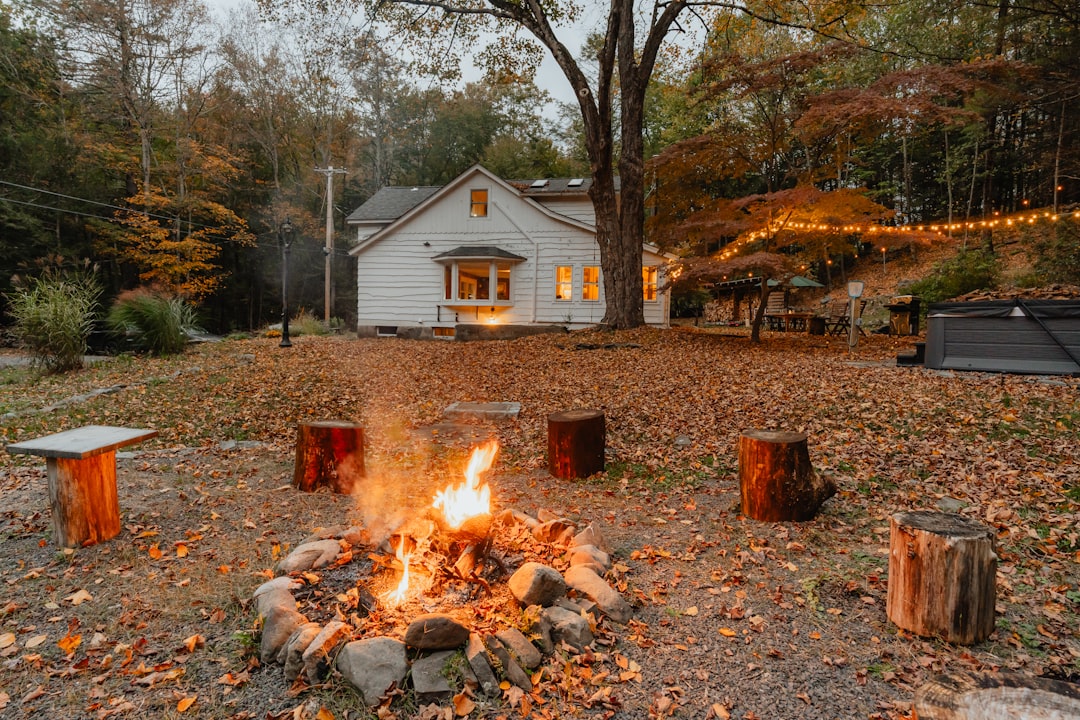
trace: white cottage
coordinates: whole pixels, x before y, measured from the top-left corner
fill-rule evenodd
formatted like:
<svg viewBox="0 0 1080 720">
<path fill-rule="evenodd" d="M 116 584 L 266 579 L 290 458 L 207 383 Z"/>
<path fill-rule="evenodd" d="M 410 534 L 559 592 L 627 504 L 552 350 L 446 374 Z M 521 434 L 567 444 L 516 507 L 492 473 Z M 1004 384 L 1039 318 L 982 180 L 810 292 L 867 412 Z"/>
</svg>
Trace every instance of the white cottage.
<svg viewBox="0 0 1080 720">
<path fill-rule="evenodd" d="M 595 238 L 593 205 L 587 194 L 589 179 L 547 179 L 524 182 L 505 182 L 477 164 L 444 187 L 384 187 L 346 219 L 357 230 L 356 243 L 349 252 L 357 259 L 357 323 L 359 335 L 402 334 L 453 338 L 459 325 L 535 326 L 556 324 L 576 329 L 601 322 L 605 309 L 599 247 Z M 667 326 L 669 318 L 669 294 L 659 291 L 666 257 L 647 244 L 643 249 L 644 315 L 648 325 Z"/>
</svg>

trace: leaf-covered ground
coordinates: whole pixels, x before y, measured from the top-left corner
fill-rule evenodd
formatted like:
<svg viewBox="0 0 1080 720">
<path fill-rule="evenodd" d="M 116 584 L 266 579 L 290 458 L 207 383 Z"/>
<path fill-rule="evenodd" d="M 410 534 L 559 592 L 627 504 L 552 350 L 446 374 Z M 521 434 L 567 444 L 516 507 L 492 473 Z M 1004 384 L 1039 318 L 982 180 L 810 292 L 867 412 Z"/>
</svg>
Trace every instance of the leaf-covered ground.
<svg viewBox="0 0 1080 720">
<path fill-rule="evenodd" d="M 420 458 L 414 430 L 437 422 L 452 401 L 519 401 L 521 417 L 496 429 L 503 449 L 489 478 L 499 505 L 601 522 L 619 567 L 613 575 L 637 610 L 629 627 L 603 625 L 595 653 L 551 662 L 534 679 L 534 694 L 479 702 L 471 717 L 902 718 L 909 713 L 914 688 L 942 669 L 1005 669 L 1075 681 L 1080 675 L 1080 408 L 1077 379 L 946 373 L 894 366 L 893 357 L 906 343 L 879 336 L 862 339 L 854 354 L 835 338 L 772 334 L 758 347 L 744 337 L 682 330 L 630 333 L 551 335 L 509 342 L 459 343 L 299 338 L 290 350 L 264 339 L 201 345 L 172 360 L 116 358 L 71 375 L 36 379 L 23 367 L 0 369 L 0 413 L 5 443 L 90 423 L 157 428 L 161 436 L 120 457 L 118 482 L 124 529 L 113 541 L 64 554 L 51 541 L 44 462 L 0 454 L 0 717 L 369 717 L 339 678 L 317 688 L 288 688 L 278 668 L 259 668 L 250 655 L 256 620 L 247 599 L 281 554 L 317 528 L 359 519 L 371 525 L 403 511 L 400 488 L 452 473 L 460 458 L 451 451 Z M 899 510 L 959 509 L 998 534 L 997 630 L 988 641 L 966 649 L 900 632 L 886 619 L 888 517 Z M 807 523 L 758 523 L 737 514 L 736 446 L 739 432 L 752 427 L 807 432 L 814 467 L 833 476 L 841 490 Z M 354 419 L 366 425 L 369 479 L 357 498 L 298 493 L 290 487 L 296 421 L 303 419 Z M 574 407 L 603 408 L 608 428 L 608 472 L 586 481 L 556 481 L 545 472 L 546 415 Z M 496 616 L 515 622 L 513 605 L 496 596 L 471 608 L 479 625 Z M 406 694 L 383 717 L 441 717 L 434 708 L 417 708 Z M 578 343 L 617 343 L 618 348 L 578 349 Z"/>
</svg>

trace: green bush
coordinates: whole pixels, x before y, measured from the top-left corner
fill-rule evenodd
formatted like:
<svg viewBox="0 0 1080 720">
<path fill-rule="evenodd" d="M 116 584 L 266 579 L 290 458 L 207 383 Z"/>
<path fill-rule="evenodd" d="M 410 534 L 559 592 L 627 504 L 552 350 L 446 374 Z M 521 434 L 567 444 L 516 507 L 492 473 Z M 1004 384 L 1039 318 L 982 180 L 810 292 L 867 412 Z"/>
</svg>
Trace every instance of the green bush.
<svg viewBox="0 0 1080 720">
<path fill-rule="evenodd" d="M 1000 272 L 1000 261 L 994 253 L 980 249 L 962 251 L 955 256 L 937 265 L 929 277 L 910 284 L 906 289 L 908 293 L 916 295 L 923 299 L 924 304 L 943 301 L 977 290 L 995 288 Z"/>
<path fill-rule="evenodd" d="M 120 294 L 107 315 L 107 324 L 110 331 L 119 339 L 130 344 L 135 350 L 160 355 L 176 354 L 182 352 L 188 341 L 187 331 L 197 329 L 197 317 L 194 309 L 179 298 L 148 289 L 141 288 Z"/>
<path fill-rule="evenodd" d="M 88 345 L 88 338 L 94 327 L 101 287 L 96 278 L 88 272 L 63 273 L 48 271 L 40 277 L 30 280 L 9 295 L 10 312 L 14 320 L 14 333 L 20 344 L 30 351 L 35 364 L 55 373 L 81 368 Z"/>
</svg>

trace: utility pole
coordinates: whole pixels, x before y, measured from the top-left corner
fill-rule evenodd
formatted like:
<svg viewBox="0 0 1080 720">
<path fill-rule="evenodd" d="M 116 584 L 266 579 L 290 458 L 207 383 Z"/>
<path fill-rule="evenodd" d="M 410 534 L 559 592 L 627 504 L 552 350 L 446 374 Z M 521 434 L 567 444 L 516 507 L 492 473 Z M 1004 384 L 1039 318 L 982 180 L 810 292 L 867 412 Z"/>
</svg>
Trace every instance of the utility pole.
<svg viewBox="0 0 1080 720">
<path fill-rule="evenodd" d="M 326 206 L 326 238 L 323 250 L 325 258 L 324 319 L 329 329 L 331 314 L 332 261 L 334 248 L 333 235 L 333 179 L 335 174 L 344 174 L 348 171 L 343 168 L 336 168 L 332 166 L 325 168 L 315 168 L 316 172 L 326 175 L 327 181 Z"/>
</svg>

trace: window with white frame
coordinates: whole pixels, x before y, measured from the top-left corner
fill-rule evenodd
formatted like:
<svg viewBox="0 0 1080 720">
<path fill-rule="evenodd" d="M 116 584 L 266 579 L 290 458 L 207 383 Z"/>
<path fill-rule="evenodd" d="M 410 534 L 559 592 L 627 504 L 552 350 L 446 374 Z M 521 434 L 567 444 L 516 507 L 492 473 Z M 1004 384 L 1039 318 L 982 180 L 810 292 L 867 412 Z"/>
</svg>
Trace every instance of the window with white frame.
<svg viewBox="0 0 1080 720">
<path fill-rule="evenodd" d="M 599 301 L 599 286 L 600 270 L 599 266 L 586 266 L 582 268 L 582 292 L 581 297 L 583 301 Z"/>
<path fill-rule="evenodd" d="M 572 300 L 573 294 L 572 290 L 573 286 L 573 270 L 572 266 L 557 266 L 555 269 L 555 300 L 569 301 Z"/>
<path fill-rule="evenodd" d="M 472 189 L 470 192 L 470 217 L 478 218 L 488 217 L 488 189 Z"/>
<path fill-rule="evenodd" d="M 658 270 L 657 266 L 643 266 L 642 270 L 643 292 L 643 300 L 649 302 L 655 302 L 657 299 L 657 292 Z"/>
<path fill-rule="evenodd" d="M 484 302 L 491 300 L 509 302 L 511 298 L 511 262 L 486 259 L 464 259 L 447 266 L 444 271 L 444 299 L 449 300 Z"/>
</svg>

